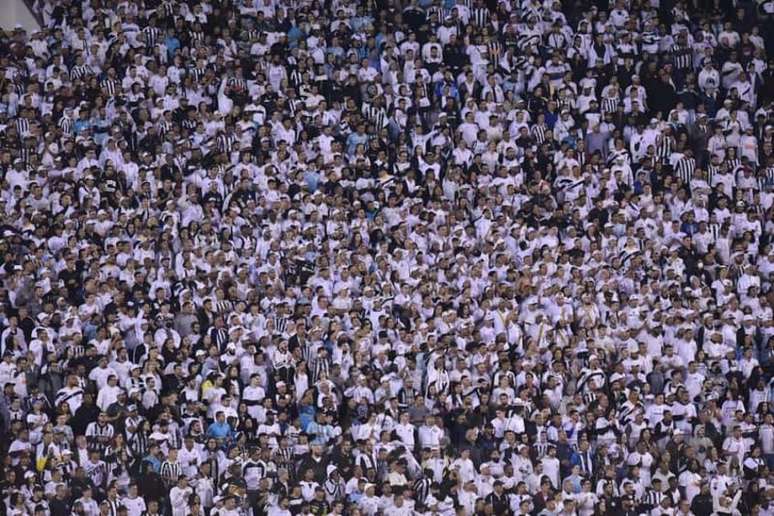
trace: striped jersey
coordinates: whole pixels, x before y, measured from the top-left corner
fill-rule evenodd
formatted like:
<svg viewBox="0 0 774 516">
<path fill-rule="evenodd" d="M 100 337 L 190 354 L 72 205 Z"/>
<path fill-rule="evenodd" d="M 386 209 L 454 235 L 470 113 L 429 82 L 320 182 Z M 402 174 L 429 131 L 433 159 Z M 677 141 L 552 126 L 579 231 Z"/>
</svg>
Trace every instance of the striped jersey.
<svg viewBox="0 0 774 516">
<path fill-rule="evenodd" d="M 687 70 L 693 67 L 693 52 L 691 48 L 687 46 L 675 45 L 672 48 L 672 54 L 674 67 L 678 70 Z"/>
<path fill-rule="evenodd" d="M 676 164 L 674 173 L 684 184 L 690 186 L 691 180 L 693 177 L 696 166 L 696 158 L 683 156 Z"/>
<path fill-rule="evenodd" d="M 479 27 L 483 27 L 489 23 L 490 14 L 488 8 L 484 7 L 472 9 L 471 18 L 475 26 Z"/>
<path fill-rule="evenodd" d="M 164 461 L 161 466 L 160 471 L 160 475 L 164 481 L 167 486 L 174 486 L 176 483 L 179 476 L 183 474 L 182 467 L 178 461 L 174 462 Z"/>
</svg>

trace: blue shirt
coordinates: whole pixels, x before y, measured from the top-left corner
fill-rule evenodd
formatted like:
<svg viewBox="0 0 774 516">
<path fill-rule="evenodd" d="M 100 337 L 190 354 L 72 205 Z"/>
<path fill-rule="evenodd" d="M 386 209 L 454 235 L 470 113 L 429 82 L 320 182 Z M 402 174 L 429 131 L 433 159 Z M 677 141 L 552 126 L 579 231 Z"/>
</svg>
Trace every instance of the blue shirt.
<svg viewBox="0 0 774 516">
<path fill-rule="evenodd" d="M 301 406 L 299 410 L 299 417 L 302 430 L 306 432 L 311 424 L 314 420 L 316 411 L 313 405 L 308 405 L 304 406 Z"/>
<path fill-rule="evenodd" d="M 175 36 L 171 37 L 167 37 L 165 40 L 165 45 L 167 48 L 167 52 L 170 59 L 174 56 L 175 52 L 179 49 L 181 45 L 179 40 Z"/>
<path fill-rule="evenodd" d="M 320 174 L 314 171 L 308 171 L 304 173 L 304 179 L 306 183 L 307 187 L 311 193 L 314 193 L 317 189 L 319 185 L 320 179 Z"/>
<path fill-rule="evenodd" d="M 297 46 L 299 40 L 303 39 L 306 36 L 302 30 L 297 26 L 293 26 L 288 32 L 288 40 L 291 47 Z"/>
<path fill-rule="evenodd" d="M 154 456 L 152 455 L 146 455 L 148 456 L 144 457 L 143 461 L 149 463 L 154 471 L 157 473 L 161 472 L 160 471 L 161 465 L 162 464 L 160 460 Z"/>
<path fill-rule="evenodd" d="M 368 140 L 368 136 L 365 134 L 361 135 L 356 132 L 352 132 L 347 139 L 347 153 L 350 155 L 354 155 L 357 145 L 361 143 L 365 145 Z"/>
<path fill-rule="evenodd" d="M 89 120 L 79 119 L 74 122 L 73 127 L 74 132 L 76 135 L 78 134 L 85 129 L 90 128 L 91 124 Z"/>
<path fill-rule="evenodd" d="M 207 435 L 214 438 L 219 439 L 224 439 L 229 436 L 231 432 L 231 428 L 229 424 L 225 422 L 220 423 L 216 421 L 210 425 L 207 431 Z"/>
<path fill-rule="evenodd" d="M 333 435 L 334 431 L 334 427 L 330 425 L 322 425 L 318 423 L 313 421 L 307 428 L 307 433 L 316 436 L 311 442 L 313 444 L 325 445 Z"/>
</svg>

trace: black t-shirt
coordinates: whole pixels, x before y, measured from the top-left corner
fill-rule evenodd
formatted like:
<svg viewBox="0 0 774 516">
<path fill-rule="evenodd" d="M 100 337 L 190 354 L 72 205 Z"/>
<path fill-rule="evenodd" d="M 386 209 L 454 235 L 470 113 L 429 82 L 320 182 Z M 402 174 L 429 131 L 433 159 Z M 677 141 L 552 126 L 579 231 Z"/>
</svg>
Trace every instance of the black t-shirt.
<svg viewBox="0 0 774 516">
<path fill-rule="evenodd" d="M 70 516 L 70 508 L 65 501 L 55 498 L 49 503 L 49 508 L 51 516 Z"/>
<path fill-rule="evenodd" d="M 70 297 L 73 297 L 77 294 L 78 290 L 82 288 L 82 279 L 81 274 L 77 266 L 72 270 L 66 268 L 59 273 L 59 279 L 63 281 Z"/>
</svg>

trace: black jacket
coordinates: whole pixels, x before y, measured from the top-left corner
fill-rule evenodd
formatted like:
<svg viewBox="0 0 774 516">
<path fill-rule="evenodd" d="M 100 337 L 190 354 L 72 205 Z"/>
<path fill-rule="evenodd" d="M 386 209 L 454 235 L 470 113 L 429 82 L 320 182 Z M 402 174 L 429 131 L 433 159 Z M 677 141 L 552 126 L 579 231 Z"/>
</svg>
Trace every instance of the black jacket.
<svg viewBox="0 0 774 516">
<path fill-rule="evenodd" d="M 697 516 L 710 516 L 713 512 L 713 503 L 711 495 L 709 493 L 705 494 L 700 494 L 695 496 L 691 504 L 691 511 Z"/>
</svg>

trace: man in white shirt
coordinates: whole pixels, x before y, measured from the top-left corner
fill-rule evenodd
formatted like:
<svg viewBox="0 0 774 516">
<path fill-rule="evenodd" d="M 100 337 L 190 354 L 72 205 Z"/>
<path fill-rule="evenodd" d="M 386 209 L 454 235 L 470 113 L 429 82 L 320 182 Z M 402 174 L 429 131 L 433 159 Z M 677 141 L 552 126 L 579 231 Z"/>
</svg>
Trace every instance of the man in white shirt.
<svg viewBox="0 0 774 516">
<path fill-rule="evenodd" d="M 98 367 L 93 369 L 89 374 L 89 379 L 95 382 L 98 389 L 102 389 L 108 382 L 108 378 L 112 375 L 117 376 L 117 373 L 113 369 L 108 366 L 108 361 L 106 355 L 99 358 Z"/>
<path fill-rule="evenodd" d="M 170 490 L 170 503 L 172 510 L 172 516 L 186 516 L 189 512 L 188 502 L 193 490 L 188 484 L 188 478 L 184 475 L 178 476 L 177 485 Z"/>
<path fill-rule="evenodd" d="M 742 435 L 742 430 L 740 426 L 735 426 L 731 435 L 724 440 L 722 447 L 723 453 L 729 458 L 735 456 L 739 459 L 739 464 L 743 463 L 745 455 L 747 452 L 748 445 Z"/>
<path fill-rule="evenodd" d="M 146 505 L 143 497 L 138 495 L 138 487 L 136 483 L 132 482 L 129 486 L 127 496 L 121 498 L 121 505 L 127 508 L 127 516 L 141 516 L 146 510 Z"/>
<path fill-rule="evenodd" d="M 107 380 L 107 384 L 99 390 L 96 404 L 100 410 L 106 412 L 111 404 L 117 401 L 119 393 L 124 392 L 118 385 L 117 375 L 111 374 Z"/>
<path fill-rule="evenodd" d="M 420 426 L 418 433 L 419 443 L 422 448 L 435 448 L 441 446 L 441 440 L 444 434 L 443 430 L 436 425 L 435 416 L 427 416 L 424 425 Z"/>
<path fill-rule="evenodd" d="M 394 430 L 401 441 L 409 450 L 413 450 L 415 445 L 415 435 L 416 427 L 410 423 L 409 415 L 408 412 L 402 412 L 399 418 L 399 421 Z"/>
</svg>

